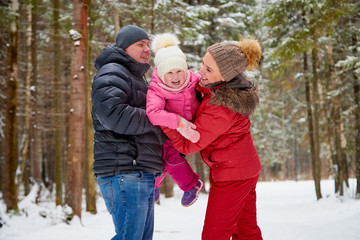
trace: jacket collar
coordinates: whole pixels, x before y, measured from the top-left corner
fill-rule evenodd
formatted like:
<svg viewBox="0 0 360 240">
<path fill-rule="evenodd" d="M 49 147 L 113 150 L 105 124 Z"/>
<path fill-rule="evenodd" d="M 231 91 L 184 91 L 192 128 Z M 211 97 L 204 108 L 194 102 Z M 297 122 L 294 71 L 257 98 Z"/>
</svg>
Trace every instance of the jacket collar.
<svg viewBox="0 0 360 240">
<path fill-rule="evenodd" d="M 218 106 L 223 106 L 233 111 L 241 114 L 245 116 L 250 116 L 254 111 L 256 107 L 259 103 L 258 93 L 258 89 L 246 76 L 242 74 L 237 76 L 229 82 L 219 82 L 205 87 L 197 88 L 199 91 L 205 94 L 210 93 L 211 95 L 211 99 L 209 103 Z"/>
</svg>

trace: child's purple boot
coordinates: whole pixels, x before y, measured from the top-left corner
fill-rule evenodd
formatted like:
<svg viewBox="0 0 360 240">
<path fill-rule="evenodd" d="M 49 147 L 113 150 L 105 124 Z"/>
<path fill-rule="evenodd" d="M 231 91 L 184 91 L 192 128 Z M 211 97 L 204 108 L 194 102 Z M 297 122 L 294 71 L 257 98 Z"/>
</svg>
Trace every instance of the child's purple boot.
<svg viewBox="0 0 360 240">
<path fill-rule="evenodd" d="M 155 188 L 154 191 L 154 201 L 155 203 L 159 202 L 160 194 L 159 188 Z"/>
<path fill-rule="evenodd" d="M 185 192 L 184 193 L 183 198 L 182 196 L 181 202 L 182 206 L 187 207 L 191 206 L 197 199 L 201 190 L 203 189 L 204 185 L 202 181 L 200 180 L 198 180 L 198 183 L 192 188 L 189 191 Z"/>
</svg>

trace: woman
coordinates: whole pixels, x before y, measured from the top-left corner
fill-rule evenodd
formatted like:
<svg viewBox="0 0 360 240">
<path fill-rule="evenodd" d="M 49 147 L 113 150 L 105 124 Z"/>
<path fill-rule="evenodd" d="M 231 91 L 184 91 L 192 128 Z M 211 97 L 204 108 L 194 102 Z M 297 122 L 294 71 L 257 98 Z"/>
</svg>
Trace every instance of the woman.
<svg viewBox="0 0 360 240">
<path fill-rule="evenodd" d="M 247 77 L 244 72 L 256 68 L 261 57 L 261 49 L 258 41 L 250 38 L 245 38 L 236 43 L 232 42 L 217 43 L 208 48 L 199 71 L 201 78 L 197 90 L 202 96 L 202 101 L 197 111 L 195 121 L 196 129 L 200 134 L 200 141 L 194 143 L 181 136 L 177 131 L 167 128 L 163 128 L 174 147 L 184 154 L 190 154 L 200 151 L 203 160 L 210 168 L 210 181 L 211 185 L 202 236 L 204 240 L 212 239 L 216 240 L 227 239 L 246 239 L 257 240 L 262 239 L 261 231 L 257 224 L 256 215 L 256 186 L 261 168 L 259 159 L 251 137 L 249 116 L 253 113 L 258 102 L 257 89 Z"/>
</svg>

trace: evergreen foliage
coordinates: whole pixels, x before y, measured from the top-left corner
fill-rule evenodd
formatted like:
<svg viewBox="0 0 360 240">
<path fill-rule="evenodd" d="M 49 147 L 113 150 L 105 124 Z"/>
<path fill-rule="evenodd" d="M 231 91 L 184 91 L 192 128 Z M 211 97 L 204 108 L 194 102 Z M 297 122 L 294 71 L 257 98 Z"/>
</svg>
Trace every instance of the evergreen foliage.
<svg viewBox="0 0 360 240">
<path fill-rule="evenodd" d="M 247 0 L 243 1 L 225 0 L 144 0 L 102 0 L 90 2 L 88 24 L 91 34 L 89 39 L 91 68 L 88 73 L 91 79 L 96 73 L 94 62 L 99 53 L 106 45 L 114 44 L 117 29 L 128 24 L 135 24 L 145 29 L 152 38 L 155 34 L 167 32 L 176 34 L 181 42 L 180 46 L 187 56 L 190 69 L 197 71 L 208 46 L 217 42 L 238 40 L 239 36 L 252 36 L 261 42 L 263 56 L 259 69 L 248 73 L 259 88 L 260 105 L 252 118 L 252 135 L 262 163 L 261 179 L 311 179 L 311 162 L 305 86 L 306 80 L 310 81 L 312 97 L 316 97 L 317 101 L 311 103 L 313 109 L 317 109 L 318 116 L 319 146 L 322 178 L 333 177 L 338 174 L 338 163 L 334 160 L 336 155 L 333 130 L 340 123 L 333 117 L 335 100 L 339 101 L 340 121 L 342 132 L 345 164 L 348 177 L 360 176 L 356 163 L 359 157 L 356 153 L 360 143 L 355 139 L 358 128 L 357 119 L 360 104 L 356 97 L 356 89 L 360 80 L 360 2 L 356 0 L 270 0 Z M 36 91 L 40 100 L 37 107 L 40 120 L 37 124 L 41 138 L 41 156 L 43 181 L 49 189 L 54 182 L 53 169 L 54 136 L 55 128 L 53 119 L 55 115 L 63 119 L 61 127 L 64 131 L 63 146 L 68 144 L 67 137 L 71 74 L 70 53 L 71 45 L 69 32 L 72 28 L 72 1 L 64 0 L 59 9 L 59 43 L 61 68 L 60 85 L 63 112 L 60 117 L 54 110 L 54 43 L 52 1 L 39 2 L 37 58 L 38 62 Z M 6 92 L 8 49 L 10 22 L 19 17 L 18 78 L 18 112 L 17 123 L 18 129 L 22 129 L 24 121 L 24 95 L 26 55 L 25 30 L 28 23 L 24 15 L 26 2 L 21 2 L 19 15 L 12 14 L 7 4 L 0 5 L 0 62 L 0 120 L 0 172 L 6 160 L 4 156 L 4 142 Z M 304 71 L 304 56 L 307 56 L 308 72 Z M 22 131 L 18 131 L 19 144 L 24 137 Z M 67 149 L 62 149 L 66 160 Z"/>
</svg>

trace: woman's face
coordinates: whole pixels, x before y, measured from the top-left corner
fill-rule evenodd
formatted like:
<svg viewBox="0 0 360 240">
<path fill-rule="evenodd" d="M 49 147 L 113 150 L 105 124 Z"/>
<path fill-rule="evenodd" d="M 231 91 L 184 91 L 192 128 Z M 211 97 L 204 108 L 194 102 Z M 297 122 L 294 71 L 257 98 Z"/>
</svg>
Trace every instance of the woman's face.
<svg viewBox="0 0 360 240">
<path fill-rule="evenodd" d="M 224 78 L 223 78 L 219 69 L 214 59 L 210 53 L 208 52 L 207 52 L 204 57 L 202 63 L 200 67 L 199 73 L 201 76 L 201 84 L 206 86 L 207 85 L 213 83 L 219 82 L 220 81 L 224 81 Z"/>
</svg>

